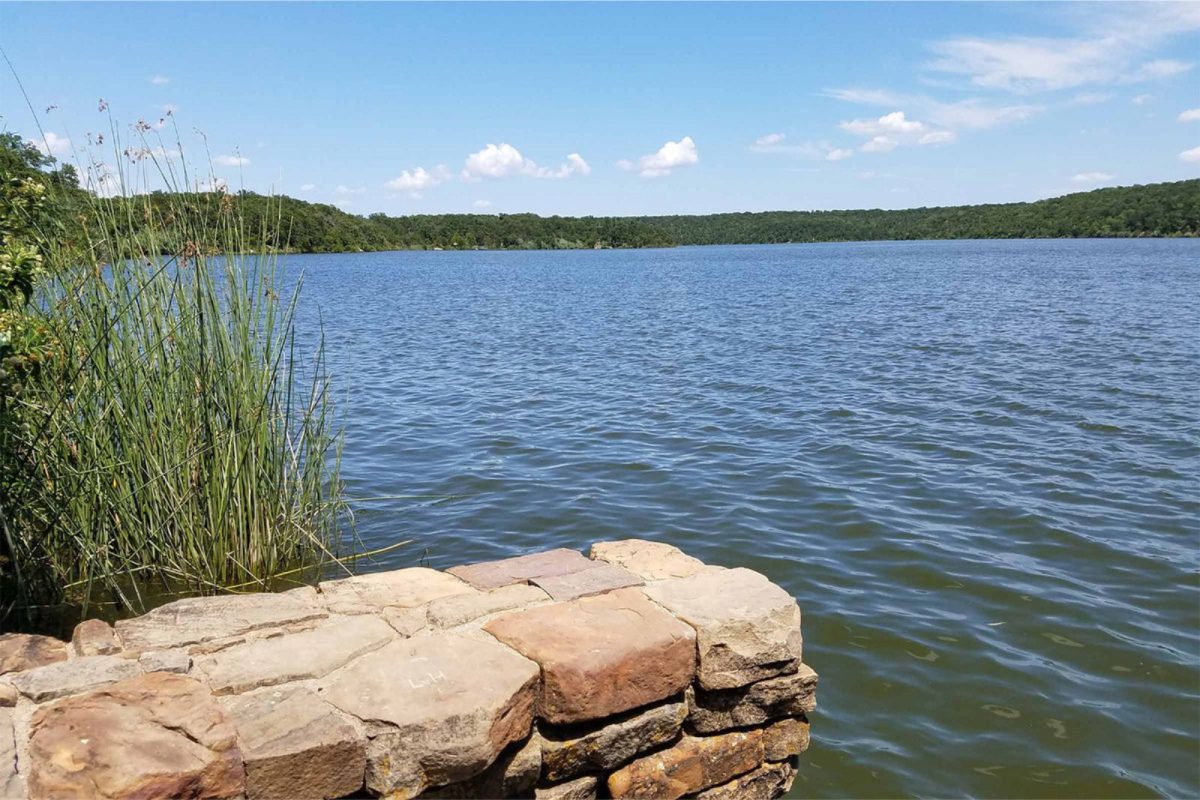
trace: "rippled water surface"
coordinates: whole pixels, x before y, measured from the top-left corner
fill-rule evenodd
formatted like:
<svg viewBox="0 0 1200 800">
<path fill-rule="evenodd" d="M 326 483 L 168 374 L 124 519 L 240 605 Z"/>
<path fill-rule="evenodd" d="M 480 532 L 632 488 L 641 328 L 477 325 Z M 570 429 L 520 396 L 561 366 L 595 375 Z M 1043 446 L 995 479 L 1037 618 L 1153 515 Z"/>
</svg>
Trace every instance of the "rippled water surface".
<svg viewBox="0 0 1200 800">
<path fill-rule="evenodd" d="M 813 746 L 804 759 L 794 796 L 1199 796 L 1200 792 L 1200 532 L 1200 241 L 1032 241 L 838 244 L 590 252 L 436 252 L 292 257 L 288 270 L 305 272 L 303 320 L 321 311 L 346 426 L 344 472 L 359 503 L 358 529 L 368 548 L 413 538 L 374 567 L 437 566 L 630 536 L 665 540 L 715 564 L 752 566 L 794 593 L 803 609 L 806 659 L 822 675 Z"/>
</svg>

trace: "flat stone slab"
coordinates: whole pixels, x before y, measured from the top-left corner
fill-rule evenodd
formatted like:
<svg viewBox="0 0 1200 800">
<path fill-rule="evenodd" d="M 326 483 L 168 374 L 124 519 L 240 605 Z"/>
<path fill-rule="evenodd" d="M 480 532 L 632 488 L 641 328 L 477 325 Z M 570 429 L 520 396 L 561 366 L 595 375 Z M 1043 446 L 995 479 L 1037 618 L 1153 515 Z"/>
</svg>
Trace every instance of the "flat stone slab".
<svg viewBox="0 0 1200 800">
<path fill-rule="evenodd" d="M 180 648 L 172 650 L 143 652 L 138 659 L 141 668 L 146 672 L 163 672 L 186 673 L 191 669 L 192 659 L 185 649 Z"/>
<path fill-rule="evenodd" d="M 534 796 L 535 800 L 597 800 L 598 780 L 595 776 L 583 776 L 572 780 L 559 783 L 540 786 L 535 789 Z"/>
<path fill-rule="evenodd" d="M 565 724 L 606 717 L 670 698 L 683 690 L 695 675 L 696 643 L 694 630 L 646 599 L 639 589 L 622 589 L 603 595 L 512 612 L 488 622 L 483 629 L 541 666 L 543 681 L 539 716 L 552 723 Z"/>
<path fill-rule="evenodd" d="M 377 793 L 411 797 L 428 788 L 466 780 L 484 771 L 508 746 L 530 736 L 538 687 L 538 665 L 491 639 L 446 632 L 398 640 L 360 658 L 320 681 L 319 694 L 329 703 L 368 724 L 366 787 Z"/>
<path fill-rule="evenodd" d="M 686 554 L 678 548 L 664 543 L 638 539 L 594 543 L 589 552 L 589 558 L 620 566 L 647 581 L 654 581 L 686 577 L 707 570 L 720 569 L 716 567 L 710 567 L 700 560 Z"/>
<path fill-rule="evenodd" d="M 472 592 L 441 598 L 430 603 L 426 610 L 427 625 L 437 629 L 456 627 L 490 615 L 548 601 L 550 597 L 546 592 L 534 585 L 514 584 L 490 591 Z"/>
<path fill-rule="evenodd" d="M 746 687 L 708 692 L 690 687 L 688 691 L 689 723 L 699 733 L 709 733 L 736 728 L 760 725 L 771 720 L 811 713 L 816 708 L 815 691 L 819 676 L 807 665 L 800 664 L 795 673 L 765 680 Z"/>
<path fill-rule="evenodd" d="M 66 643 L 52 637 L 28 634 L 0 634 L 0 675 L 27 670 L 67 660 L 68 656 Z"/>
<path fill-rule="evenodd" d="M 10 683 L 0 682 L 0 708 L 10 708 L 16 705 L 19 695 L 16 689 Z"/>
<path fill-rule="evenodd" d="M 488 590 L 516 583 L 527 583 L 535 579 L 548 578 L 582 570 L 595 566 L 577 550 L 555 549 L 548 551 L 495 561 L 453 567 L 447 571 L 469 583 L 477 589 Z"/>
<path fill-rule="evenodd" d="M 726 782 L 759 767 L 763 762 L 762 731 L 755 730 L 704 737 L 685 736 L 678 744 L 635 761 L 611 774 L 606 782 L 612 798 L 637 798 L 673 800 Z"/>
<path fill-rule="evenodd" d="M 495 762 L 482 773 L 465 781 L 428 790 L 420 795 L 420 800 L 473 800 L 477 798 L 496 798 L 527 797 L 529 791 L 533 789 L 538 780 L 541 768 L 541 752 L 533 736 L 524 742 L 507 748 Z"/>
<path fill-rule="evenodd" d="M 700 685 L 707 690 L 733 688 L 778 675 L 795 671 L 802 655 L 801 618 L 799 607 L 789 594 L 762 575 L 749 569 L 736 569 L 700 572 L 691 576 L 649 584 L 644 590 L 647 595 L 695 628 L 698 642 Z"/>
<path fill-rule="evenodd" d="M 323 677 L 359 656 L 379 648 L 396 637 L 395 631 L 382 619 L 372 616 L 332 617 L 311 630 L 255 640 L 228 648 L 213 654 L 197 656 L 193 659 L 193 668 L 219 696 L 297 680 Z"/>
<path fill-rule="evenodd" d="M 26 794 L 26 788 L 17 771 L 17 751 L 12 718 L 13 712 L 8 708 L 0 708 L 0 797 L 10 800 L 16 798 L 24 798 Z"/>
<path fill-rule="evenodd" d="M 579 725 L 566 728 L 543 727 L 539 730 L 544 780 L 561 781 L 584 773 L 614 769 L 633 759 L 637 755 L 674 740 L 679 734 L 688 712 L 686 702 L 674 702 L 626 715 L 603 724 L 599 728 L 583 729 Z"/>
<path fill-rule="evenodd" d="M 220 703 L 236 728 L 246 774 L 246 793 L 248 800 L 318 800 L 341 797 L 359 792 L 364 784 L 366 736 L 350 718 L 322 700 L 313 690 L 302 687 L 287 687 L 220 699 Z"/>
<path fill-rule="evenodd" d="M 810 742 L 810 726 L 806 718 L 789 718 L 772 723 L 763 729 L 764 758 L 768 761 L 784 761 L 799 755 L 807 750 Z"/>
<path fill-rule="evenodd" d="M 621 567 L 603 562 L 598 562 L 589 568 L 561 575 L 542 577 L 531 579 L 531 583 L 545 591 L 555 600 L 564 601 L 599 594 L 617 589 L 643 585 L 644 581 L 638 576 Z"/>
<path fill-rule="evenodd" d="M 139 675 L 141 671 L 137 661 L 116 656 L 90 656 L 54 663 L 13 675 L 10 679 L 13 686 L 22 694 L 38 703 L 67 695 L 83 692 Z"/>
<path fill-rule="evenodd" d="M 783 763 L 767 763 L 756 769 L 731 781 L 701 792 L 695 796 L 697 800 L 773 800 L 782 796 L 789 791 L 798 771 L 791 763 Z"/>
<path fill-rule="evenodd" d="M 164 650 L 193 645 L 214 640 L 239 636 L 257 630 L 283 626 L 326 616 L 324 608 L 317 603 L 315 591 L 306 591 L 188 598 L 167 604 L 139 617 L 118 621 L 114 627 L 126 649 L 135 651 Z"/>
<path fill-rule="evenodd" d="M 428 568 L 416 567 L 323 582 L 319 586 L 320 594 L 329 610 L 342 614 L 361 614 L 377 612 L 384 608 L 413 608 L 444 597 L 473 592 L 472 587 L 452 575 Z"/>
<path fill-rule="evenodd" d="M 31 797 L 157 798 L 233 798 L 245 793 L 244 774 L 235 729 L 207 689 L 193 678 L 165 673 L 153 673 L 123 681 L 90 693 L 62 700 L 36 710 L 30 725 L 28 785 Z"/>
</svg>

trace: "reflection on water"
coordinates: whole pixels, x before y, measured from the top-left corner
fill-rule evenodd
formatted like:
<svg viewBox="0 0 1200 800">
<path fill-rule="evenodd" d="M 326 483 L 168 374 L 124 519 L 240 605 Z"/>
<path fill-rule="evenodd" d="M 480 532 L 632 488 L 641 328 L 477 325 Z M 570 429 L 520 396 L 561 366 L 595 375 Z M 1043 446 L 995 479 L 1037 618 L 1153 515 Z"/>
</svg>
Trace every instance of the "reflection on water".
<svg viewBox="0 0 1200 800">
<path fill-rule="evenodd" d="M 288 269 L 306 271 L 303 314 L 310 323 L 320 308 L 347 425 L 344 471 L 358 503 L 358 527 L 368 549 L 414 538 L 373 565 L 382 569 L 424 562 L 437 566 L 627 536 L 663 539 L 712 562 L 758 569 L 797 595 L 803 609 L 807 659 L 822 675 L 819 709 L 795 796 L 1200 796 L 1197 545 L 1200 451 L 1200 241 L 1038 241 L 847 244 L 556 253 L 407 253 L 293 257 Z"/>
</svg>

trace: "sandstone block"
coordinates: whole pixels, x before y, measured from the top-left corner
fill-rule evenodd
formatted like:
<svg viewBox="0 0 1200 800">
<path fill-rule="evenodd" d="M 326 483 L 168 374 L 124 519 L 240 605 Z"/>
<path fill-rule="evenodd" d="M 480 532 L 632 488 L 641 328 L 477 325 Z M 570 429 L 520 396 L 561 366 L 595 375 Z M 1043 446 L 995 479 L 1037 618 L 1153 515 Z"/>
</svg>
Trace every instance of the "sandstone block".
<svg viewBox="0 0 1200 800">
<path fill-rule="evenodd" d="M 637 539 L 594 543 L 589 552 L 589 558 L 620 566 L 647 581 L 686 577 L 705 570 L 718 569 L 714 567 L 709 567 L 699 560 L 682 552 L 679 548 L 663 543 Z"/>
<path fill-rule="evenodd" d="M 427 788 L 465 780 L 481 773 L 511 744 L 527 738 L 531 731 L 539 677 L 538 665 L 493 640 L 450 633 L 437 633 L 395 641 L 358 659 L 320 681 L 320 695 L 336 707 L 368 723 L 366 786 L 373 792 L 411 798 Z"/>
<path fill-rule="evenodd" d="M 807 750 L 810 742 L 810 725 L 805 717 L 783 719 L 771 724 L 763 729 L 764 758 L 768 761 L 784 761 L 797 756 Z"/>
<path fill-rule="evenodd" d="M 26 793 L 24 783 L 17 771 L 17 750 L 12 719 L 12 710 L 8 708 L 0 708 L 0 797 L 10 800 L 25 797 Z"/>
<path fill-rule="evenodd" d="M 636 589 L 625 589 L 598 596 L 511 612 L 488 622 L 483 629 L 540 665 L 544 681 L 538 716 L 556 725 L 606 717 L 669 698 L 683 690 L 695 674 L 695 632 L 648 600 Z"/>
<path fill-rule="evenodd" d="M 641 585 L 643 582 L 641 578 L 619 566 L 602 562 L 594 563 L 592 567 L 560 575 L 539 577 L 531 579 L 532 583 L 543 590 L 555 600 L 569 600 L 602 593 L 616 589 Z"/>
<path fill-rule="evenodd" d="M 638 759 L 608 776 L 607 785 L 613 798 L 665 799 L 671 800 L 721 784 L 757 768 L 763 761 L 762 732 L 755 730 L 704 737 L 686 736 L 675 746 Z"/>
<path fill-rule="evenodd" d="M 704 689 L 728 689 L 794 671 L 801 657 L 800 610 L 792 597 L 761 574 L 744 568 L 702 572 L 687 577 L 649 584 L 645 589 L 647 595 L 696 629 L 699 655 L 699 682 Z"/>
<path fill-rule="evenodd" d="M 473 592 L 472 587 L 452 575 L 432 569 L 416 567 L 380 573 L 361 575 L 333 581 L 322 582 L 319 586 L 321 597 L 331 611 L 343 614 L 356 614 L 375 613 L 384 608 L 413 608 L 443 597 Z"/>
<path fill-rule="evenodd" d="M 536 788 L 534 794 L 535 800 L 597 800 L 598 779 L 594 776 L 585 776 L 560 783 L 540 786 Z"/>
<path fill-rule="evenodd" d="M 431 602 L 427 608 L 427 621 L 430 626 L 440 629 L 456 627 L 486 616 L 548 601 L 549 597 L 545 591 L 534 586 L 522 584 L 515 584 L 484 592 L 475 592 L 445 597 Z"/>
<path fill-rule="evenodd" d="M 88 797 L 111 798 L 233 798 L 244 794 L 244 774 L 234 728 L 206 688 L 193 678 L 165 673 L 154 673 L 133 678 L 80 696 L 68 698 L 36 710 L 30 725 L 28 784 L 32 797 Z"/>
<path fill-rule="evenodd" d="M 194 667 L 218 696 L 297 680 L 320 678 L 363 654 L 379 648 L 396 637 L 393 629 L 383 620 L 373 616 L 331 617 L 312 630 L 249 641 L 212 654 L 196 656 L 193 660 Z"/>
<path fill-rule="evenodd" d="M 119 653 L 122 648 L 113 628 L 105 621 L 98 619 L 90 619 L 79 623 L 74 630 L 71 642 L 72 648 L 77 656 L 108 655 Z"/>
<path fill-rule="evenodd" d="M 559 781 L 585 773 L 611 770 L 621 766 L 641 753 L 672 741 L 678 736 L 687 714 L 687 705 L 683 702 L 675 702 L 628 714 L 589 730 L 578 726 L 559 728 L 548 726 L 540 729 L 543 775 L 546 780 Z"/>
<path fill-rule="evenodd" d="M 556 549 L 502 560 L 452 567 L 448 572 L 459 577 L 478 589 L 489 590 L 516 583 L 527 583 L 536 578 L 546 578 L 586 569 L 594 565 L 579 552 L 566 549 Z"/>
<path fill-rule="evenodd" d="M 365 771 L 365 736 L 351 719 L 325 702 L 310 689 L 298 686 L 224 698 L 219 701 L 236 728 L 246 772 L 246 795 L 248 800 L 270 799 L 289 800 L 336 798 L 355 793 L 362 789 Z"/>
<path fill-rule="evenodd" d="M 503 798 L 527 796 L 537 783 L 541 767 L 540 751 L 533 736 L 524 742 L 512 745 L 489 767 L 482 773 L 468 780 L 428 790 L 420 795 L 421 800 L 437 798 L 441 800 L 467 800 L 475 798 Z"/>
<path fill-rule="evenodd" d="M 116 631 L 127 650 L 140 651 L 172 649 L 214 640 L 239 636 L 251 631 L 281 626 L 326 616 L 325 610 L 317 603 L 315 592 L 309 588 L 305 592 L 269 593 L 188 598 L 169 603 L 139 617 L 116 622 Z"/>
<path fill-rule="evenodd" d="M 51 664 L 13 675 L 10 681 L 18 691 L 36 702 L 41 702 L 71 694 L 83 692 L 138 675 L 141 671 L 136 661 L 115 656 L 88 656 Z"/>
<path fill-rule="evenodd" d="M 710 733 L 733 728 L 761 725 L 769 720 L 808 714 L 816 708 L 815 693 L 818 676 L 808 665 L 800 664 L 795 673 L 765 680 L 743 688 L 708 692 L 692 688 L 688 689 L 689 723 L 699 733 Z"/>
<path fill-rule="evenodd" d="M 757 769 L 730 781 L 702 792 L 695 796 L 699 800 L 773 800 L 787 793 L 790 789 L 797 773 L 796 767 L 789 763 L 766 763 Z"/>
<path fill-rule="evenodd" d="M 16 705 L 19 693 L 10 683 L 0 682 L 0 708 L 12 707 Z"/>
<path fill-rule="evenodd" d="M 0 634 L 0 675 L 27 670 L 66 660 L 68 656 L 66 643 L 52 637 L 27 634 Z"/>
<path fill-rule="evenodd" d="M 144 672 L 157 672 L 188 673 L 193 660 L 184 648 L 171 650 L 144 652 L 139 657 L 139 663 Z"/>
</svg>

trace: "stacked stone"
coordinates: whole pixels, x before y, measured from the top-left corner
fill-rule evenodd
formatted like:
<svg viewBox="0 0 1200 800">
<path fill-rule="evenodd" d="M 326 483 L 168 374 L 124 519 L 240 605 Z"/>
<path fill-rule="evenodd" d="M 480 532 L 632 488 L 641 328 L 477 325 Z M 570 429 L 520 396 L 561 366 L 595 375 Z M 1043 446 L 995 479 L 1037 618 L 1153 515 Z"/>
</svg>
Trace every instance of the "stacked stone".
<svg viewBox="0 0 1200 800">
<path fill-rule="evenodd" d="M 439 572 L 421 567 L 347 578 L 279 594 L 237 595 L 181 600 L 112 627 L 94 619 L 79 625 L 70 645 L 44 636 L 0 635 L 0 797 L 331 798 L 366 794 L 396 798 L 536 797 L 540 800 L 587 798 L 775 798 L 788 790 L 796 773 L 796 757 L 807 748 L 817 675 L 801 662 L 800 610 L 788 594 L 754 571 L 709 566 L 666 544 L 630 540 L 595 544 L 588 558 L 573 550 L 556 550 Z"/>
</svg>

